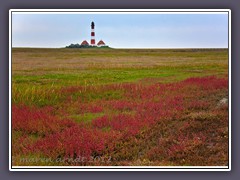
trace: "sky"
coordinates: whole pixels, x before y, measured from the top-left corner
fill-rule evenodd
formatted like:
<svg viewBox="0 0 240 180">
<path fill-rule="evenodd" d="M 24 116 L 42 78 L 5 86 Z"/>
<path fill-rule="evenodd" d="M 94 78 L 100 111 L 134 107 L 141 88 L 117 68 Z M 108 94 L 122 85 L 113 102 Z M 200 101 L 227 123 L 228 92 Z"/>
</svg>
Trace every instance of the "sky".
<svg viewBox="0 0 240 180">
<path fill-rule="evenodd" d="M 90 24 L 93 20 L 95 23 L 95 33 L 96 43 L 100 40 L 102 40 L 111 47 L 116 48 L 228 48 L 228 14 L 39 14 L 16 14 L 18 13 L 12 15 L 12 47 L 36 47 L 57 48 L 64 47 L 71 44 L 81 43 L 84 39 L 90 42 L 91 34 Z"/>
</svg>

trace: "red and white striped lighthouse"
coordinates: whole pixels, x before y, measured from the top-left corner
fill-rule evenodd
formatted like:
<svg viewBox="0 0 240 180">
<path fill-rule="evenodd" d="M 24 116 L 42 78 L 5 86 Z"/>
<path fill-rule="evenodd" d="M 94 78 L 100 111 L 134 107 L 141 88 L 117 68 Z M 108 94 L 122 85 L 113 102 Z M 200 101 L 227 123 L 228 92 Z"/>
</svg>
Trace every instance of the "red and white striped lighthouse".
<svg viewBox="0 0 240 180">
<path fill-rule="evenodd" d="M 94 46 L 95 46 L 95 37 L 94 26 L 95 26 L 93 21 L 91 24 L 91 45 Z"/>
</svg>

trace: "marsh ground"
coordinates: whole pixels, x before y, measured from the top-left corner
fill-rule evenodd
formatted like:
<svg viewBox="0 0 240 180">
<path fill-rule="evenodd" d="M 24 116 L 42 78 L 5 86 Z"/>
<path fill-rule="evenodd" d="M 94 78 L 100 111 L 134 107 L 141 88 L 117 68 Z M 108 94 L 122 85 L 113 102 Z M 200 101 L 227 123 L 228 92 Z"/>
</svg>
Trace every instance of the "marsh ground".
<svg viewBox="0 0 240 180">
<path fill-rule="evenodd" d="M 12 53 L 12 145 L 13 165 L 164 165 L 227 165 L 228 161 L 228 105 L 221 103 L 221 99 L 228 98 L 228 49 L 222 49 L 47 49 L 13 48 Z M 58 158 L 71 158 L 75 159 L 80 156 L 89 159 L 83 162 L 56 162 Z M 21 160 L 24 158 L 51 158 L 51 162 L 39 162 Z"/>
</svg>

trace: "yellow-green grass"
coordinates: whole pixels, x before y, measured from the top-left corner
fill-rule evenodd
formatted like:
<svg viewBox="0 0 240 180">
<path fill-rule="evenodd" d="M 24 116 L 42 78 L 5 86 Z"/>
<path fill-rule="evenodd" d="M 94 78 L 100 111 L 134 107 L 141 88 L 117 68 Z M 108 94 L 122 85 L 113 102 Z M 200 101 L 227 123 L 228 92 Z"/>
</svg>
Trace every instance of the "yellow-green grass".
<svg viewBox="0 0 240 180">
<path fill-rule="evenodd" d="M 228 50 L 226 49 L 136 49 L 52 49 L 18 48 L 13 48 L 12 53 L 12 102 L 17 103 L 31 104 L 40 106 L 57 104 L 65 99 L 63 94 L 58 93 L 59 89 L 71 86 L 84 86 L 86 90 L 74 95 L 92 98 L 93 95 L 89 95 L 88 88 L 93 87 L 98 88 L 98 85 L 112 84 L 117 83 L 135 82 L 140 81 L 144 83 L 158 82 L 165 83 L 179 81 L 191 77 L 196 77 L 213 75 L 218 76 L 226 76 L 228 73 Z M 103 96 L 101 93 L 96 96 Z"/>
</svg>

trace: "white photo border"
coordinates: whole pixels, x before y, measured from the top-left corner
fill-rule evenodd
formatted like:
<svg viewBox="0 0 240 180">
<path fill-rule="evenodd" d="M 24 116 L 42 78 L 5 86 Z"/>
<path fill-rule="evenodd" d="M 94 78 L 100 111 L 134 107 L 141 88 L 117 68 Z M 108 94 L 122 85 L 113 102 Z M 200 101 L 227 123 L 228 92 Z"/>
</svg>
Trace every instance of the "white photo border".
<svg viewBox="0 0 240 180">
<path fill-rule="evenodd" d="M 9 171 L 231 171 L 231 10 L 229 9 L 10 9 L 9 12 Z M 12 15 L 15 14 L 90 14 L 95 14 L 228 14 L 228 67 L 229 89 L 228 88 L 229 95 L 229 108 L 228 113 L 229 123 L 228 130 L 229 134 L 228 139 L 229 144 L 228 149 L 228 166 L 12 166 L 12 152 L 11 145 L 12 123 L 11 114 L 12 82 L 12 19 Z"/>
</svg>

